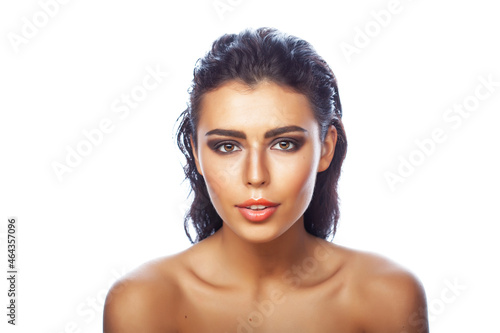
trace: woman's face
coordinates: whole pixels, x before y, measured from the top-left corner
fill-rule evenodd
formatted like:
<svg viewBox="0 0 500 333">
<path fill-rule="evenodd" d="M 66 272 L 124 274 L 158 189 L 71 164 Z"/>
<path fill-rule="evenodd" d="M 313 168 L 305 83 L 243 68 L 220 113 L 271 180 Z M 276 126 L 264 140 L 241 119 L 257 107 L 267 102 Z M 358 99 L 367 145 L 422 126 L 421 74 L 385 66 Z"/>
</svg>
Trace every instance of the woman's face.
<svg viewBox="0 0 500 333">
<path fill-rule="evenodd" d="M 317 173 L 326 169 L 329 165 L 333 156 L 336 139 L 335 127 L 331 126 L 323 144 L 320 140 L 319 125 L 315 118 L 306 96 L 271 82 L 264 81 L 252 89 L 246 85 L 235 81 L 231 81 L 204 95 L 200 107 L 200 116 L 197 131 L 197 143 L 195 151 L 195 159 L 198 171 L 204 177 L 212 203 L 224 222 L 224 228 L 228 227 L 238 236 L 252 242 L 266 242 L 275 239 L 284 233 L 297 221 L 302 221 L 302 217 L 312 198 Z"/>
</svg>

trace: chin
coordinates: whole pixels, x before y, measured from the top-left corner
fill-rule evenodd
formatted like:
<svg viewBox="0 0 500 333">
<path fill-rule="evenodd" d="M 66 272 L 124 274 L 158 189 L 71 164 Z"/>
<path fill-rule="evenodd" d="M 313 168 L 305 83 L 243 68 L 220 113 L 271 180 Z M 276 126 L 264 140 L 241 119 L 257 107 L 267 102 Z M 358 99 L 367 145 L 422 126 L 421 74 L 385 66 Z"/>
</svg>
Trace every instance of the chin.
<svg viewBox="0 0 500 333">
<path fill-rule="evenodd" d="M 256 223 L 248 222 L 244 225 L 236 226 L 230 226 L 225 224 L 225 227 L 230 228 L 233 233 L 241 239 L 247 242 L 252 243 L 259 243 L 259 244 L 272 242 L 277 239 L 284 234 L 285 234 L 288 229 L 290 229 L 291 225 L 288 228 L 278 227 L 275 223 L 274 226 L 270 220 L 269 223 L 263 222 Z"/>
</svg>

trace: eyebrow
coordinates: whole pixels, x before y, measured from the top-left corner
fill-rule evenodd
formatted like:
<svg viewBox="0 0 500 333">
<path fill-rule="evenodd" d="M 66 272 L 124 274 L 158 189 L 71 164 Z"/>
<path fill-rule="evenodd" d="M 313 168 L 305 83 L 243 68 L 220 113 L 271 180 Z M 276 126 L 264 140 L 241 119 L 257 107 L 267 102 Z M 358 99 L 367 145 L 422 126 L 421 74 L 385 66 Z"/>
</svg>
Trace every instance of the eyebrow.
<svg viewBox="0 0 500 333">
<path fill-rule="evenodd" d="M 292 125 L 294 126 L 286 126 L 273 129 L 266 132 L 264 136 L 265 138 L 269 138 L 277 136 L 285 133 L 294 132 L 307 132 L 307 130 L 301 127 Z M 246 134 L 241 131 L 221 129 L 215 129 L 206 133 L 205 136 L 214 135 L 228 136 L 237 138 L 246 139 Z"/>
</svg>

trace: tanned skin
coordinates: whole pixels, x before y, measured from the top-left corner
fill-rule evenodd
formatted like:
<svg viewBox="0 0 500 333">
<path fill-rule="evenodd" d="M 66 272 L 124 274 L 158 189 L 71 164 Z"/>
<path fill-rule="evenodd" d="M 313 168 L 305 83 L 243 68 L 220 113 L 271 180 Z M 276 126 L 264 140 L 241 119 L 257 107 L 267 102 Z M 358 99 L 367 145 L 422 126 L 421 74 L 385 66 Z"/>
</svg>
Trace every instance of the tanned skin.
<svg viewBox="0 0 500 333">
<path fill-rule="evenodd" d="M 271 82 L 263 82 L 252 89 L 239 82 L 231 81 L 203 96 L 194 152 L 198 171 L 205 179 L 212 203 L 224 222 L 222 227 L 211 236 L 180 253 L 146 263 L 116 283 L 109 292 L 104 309 L 104 333 L 171 333 L 175 332 L 214 333 L 237 332 L 254 333 L 428 333 L 428 325 L 425 293 L 419 281 L 405 269 L 380 256 L 343 247 L 313 236 L 304 229 L 303 213 L 311 200 L 317 173 L 327 169 L 335 153 L 337 131 L 331 126 L 324 141 L 320 140 L 319 128 L 306 96 Z M 280 205 L 268 219 L 258 222 L 247 220 L 236 206 L 250 198 L 264 198 Z M 232 130 L 223 132 L 214 129 Z"/>
</svg>

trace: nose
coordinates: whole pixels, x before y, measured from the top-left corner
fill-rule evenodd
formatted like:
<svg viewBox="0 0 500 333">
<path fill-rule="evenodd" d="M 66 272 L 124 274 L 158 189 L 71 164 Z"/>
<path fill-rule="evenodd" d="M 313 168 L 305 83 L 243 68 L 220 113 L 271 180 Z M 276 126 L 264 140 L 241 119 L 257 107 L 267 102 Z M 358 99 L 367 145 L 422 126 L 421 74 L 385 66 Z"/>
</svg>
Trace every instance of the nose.
<svg viewBox="0 0 500 333">
<path fill-rule="evenodd" d="M 269 174 L 267 166 L 265 153 L 256 149 L 250 151 L 247 157 L 247 166 L 245 183 L 250 186 L 256 187 L 260 187 L 269 183 Z"/>
</svg>

